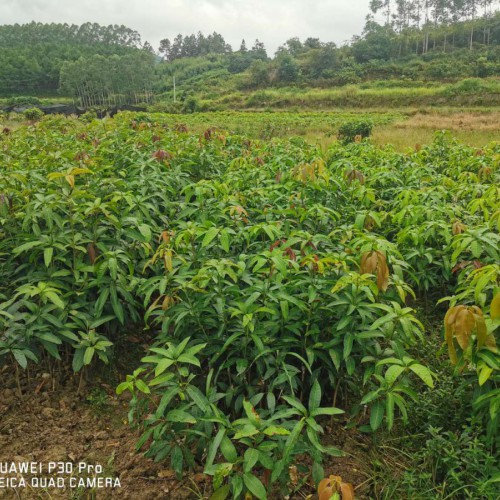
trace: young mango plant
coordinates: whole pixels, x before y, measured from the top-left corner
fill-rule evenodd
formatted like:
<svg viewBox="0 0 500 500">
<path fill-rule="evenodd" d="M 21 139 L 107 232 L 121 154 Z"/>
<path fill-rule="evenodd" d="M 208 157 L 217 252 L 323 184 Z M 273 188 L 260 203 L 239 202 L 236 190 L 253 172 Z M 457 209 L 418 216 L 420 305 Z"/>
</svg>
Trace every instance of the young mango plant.
<svg viewBox="0 0 500 500">
<path fill-rule="evenodd" d="M 293 463 L 295 455 L 306 452 L 314 457 L 316 474 L 322 475 L 321 461 L 324 454 L 340 457 L 341 451 L 335 448 L 321 445 L 318 436 L 324 429 L 315 421 L 322 416 L 343 414 L 343 411 L 332 407 L 320 407 L 321 399 L 321 388 L 316 380 L 312 387 L 307 408 L 295 398 L 283 396 L 283 401 L 272 414 L 264 410 L 261 415 L 248 400 L 243 402 L 245 416 L 232 422 L 229 429 L 220 429 L 210 449 L 205 472 L 214 476 L 214 489 L 218 492 L 231 492 L 231 498 L 240 498 L 247 491 L 259 499 L 266 499 L 273 483 L 280 482 L 282 489 L 286 487 L 289 466 Z M 223 456 L 228 462 L 212 465 L 219 446 Z M 230 484 L 222 486 L 223 481 L 227 477 Z M 257 476 L 259 468 L 261 479 Z"/>
<path fill-rule="evenodd" d="M 470 380 L 474 385 L 473 406 L 474 410 L 480 418 L 487 421 L 488 439 L 493 440 L 498 437 L 498 424 L 500 420 L 500 357 L 496 337 L 500 323 L 500 289 L 496 288 L 487 317 L 479 307 L 460 305 L 451 307 L 444 318 L 445 338 L 452 365 L 456 365 L 458 373 Z"/>
<path fill-rule="evenodd" d="M 354 500 L 355 498 L 353 484 L 344 482 L 340 476 L 331 475 L 327 478 L 322 479 L 318 486 L 318 490 L 319 500 Z"/>
<path fill-rule="evenodd" d="M 380 426 L 385 418 L 387 430 L 391 431 L 395 420 L 395 410 L 398 409 L 403 419 L 404 424 L 408 422 L 408 415 L 405 397 L 415 400 L 417 396 L 416 391 L 412 388 L 411 377 L 416 375 L 427 387 L 434 388 L 434 375 L 428 368 L 407 356 L 402 356 L 402 360 L 395 357 L 388 357 L 377 362 L 374 369 L 368 369 L 365 373 L 365 380 L 371 375 L 373 389 L 365 395 L 361 402 L 361 406 L 370 404 L 370 426 L 361 428 L 367 431 L 376 431 Z M 365 363 L 375 361 L 370 356 L 363 359 Z"/>
</svg>

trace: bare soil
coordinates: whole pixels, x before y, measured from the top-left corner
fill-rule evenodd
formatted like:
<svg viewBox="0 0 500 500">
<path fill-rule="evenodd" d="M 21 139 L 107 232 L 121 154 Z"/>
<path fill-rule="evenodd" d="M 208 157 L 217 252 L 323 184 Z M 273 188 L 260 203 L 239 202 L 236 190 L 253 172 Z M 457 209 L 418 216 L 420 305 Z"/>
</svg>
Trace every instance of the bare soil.
<svg viewBox="0 0 500 500">
<path fill-rule="evenodd" d="M 212 491 L 212 478 L 204 474 L 201 467 L 179 480 L 167 463 L 155 463 L 134 450 L 139 433 L 127 424 L 128 397 L 117 397 L 112 386 L 95 380 L 85 396 L 76 396 L 78 380 L 69 379 L 64 386 L 56 387 L 47 374 L 32 375 L 29 381 L 25 378 L 21 379 L 22 399 L 17 395 L 17 385 L 11 366 L 0 371 L 0 463 L 33 462 L 44 464 L 45 472 L 49 462 L 69 462 L 74 464 L 75 472 L 65 475 L 65 489 L 47 488 L 34 488 L 30 483 L 31 474 L 23 475 L 28 483 L 27 488 L 0 488 L 0 499 L 99 499 L 118 498 L 131 500 L 209 498 Z M 369 465 L 369 440 L 355 431 L 349 431 L 338 425 L 333 428 L 326 425 L 326 442 L 346 451 L 346 456 L 329 460 L 325 465 L 325 473 L 338 475 L 357 486 L 356 498 L 364 498 L 367 492 L 367 474 L 362 471 Z M 120 487 L 99 489 L 70 487 L 68 478 L 93 477 L 88 471 L 78 474 L 76 468 L 80 461 L 92 466 L 101 465 L 104 470 L 100 476 L 120 479 Z M 306 459 L 290 470 L 290 486 L 295 483 L 298 491 L 288 498 L 316 498 L 307 470 L 309 465 Z M 57 477 L 57 475 L 44 473 L 38 476 Z M 279 493 L 270 498 L 284 498 Z"/>
</svg>

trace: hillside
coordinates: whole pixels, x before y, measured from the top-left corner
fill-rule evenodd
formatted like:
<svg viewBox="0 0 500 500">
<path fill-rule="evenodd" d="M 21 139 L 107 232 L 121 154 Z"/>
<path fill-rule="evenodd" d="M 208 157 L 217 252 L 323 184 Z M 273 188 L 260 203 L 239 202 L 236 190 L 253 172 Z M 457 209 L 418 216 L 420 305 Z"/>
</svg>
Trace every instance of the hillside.
<svg viewBox="0 0 500 500">
<path fill-rule="evenodd" d="M 88 23 L 78 26 L 33 23 L 26 25 L 0 26 L 0 96 L 24 95 L 73 97 L 84 107 L 113 105 L 117 102 L 150 102 L 153 96 L 159 110 L 178 112 L 211 110 L 294 106 L 313 109 L 343 106 L 414 106 L 442 105 L 495 106 L 499 104 L 498 77 L 500 73 L 500 13 L 495 11 L 496 3 L 490 1 L 483 13 L 457 9 L 456 2 L 440 2 L 442 12 L 430 9 L 417 14 L 409 8 L 417 2 L 371 2 L 372 14 L 368 16 L 364 31 L 341 46 L 314 38 L 290 38 L 271 56 L 259 40 L 247 45 L 244 39 L 235 51 L 219 33 L 188 35 L 162 40 L 156 53 L 148 42 L 142 42 L 140 34 L 123 26 L 104 26 Z M 466 78 L 487 79 L 482 82 L 457 83 Z M 380 21 L 381 8 L 380 3 L 385 5 L 385 23 Z"/>
</svg>

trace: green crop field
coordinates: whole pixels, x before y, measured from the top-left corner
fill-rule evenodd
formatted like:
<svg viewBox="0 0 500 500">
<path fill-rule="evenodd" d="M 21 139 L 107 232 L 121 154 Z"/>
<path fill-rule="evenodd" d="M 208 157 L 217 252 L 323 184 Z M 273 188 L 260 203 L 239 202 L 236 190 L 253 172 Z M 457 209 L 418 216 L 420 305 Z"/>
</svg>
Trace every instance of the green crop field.
<svg viewBox="0 0 500 500">
<path fill-rule="evenodd" d="M 473 148 L 440 131 L 428 143 L 399 152 L 356 133 L 359 123 L 383 130 L 406 118 L 401 114 L 315 113 L 229 113 L 177 115 L 119 113 L 114 119 L 48 117 L 4 128 L 0 137 L 0 370 L 21 398 L 44 377 L 60 384 L 74 379 L 73 392 L 80 394 L 103 381 L 129 404 L 127 434 L 147 457 L 168 465 L 193 495 L 179 498 L 310 498 L 319 484 L 322 499 L 340 489 L 346 498 L 413 498 L 498 498 L 499 471 L 500 358 L 497 348 L 500 319 L 500 142 Z M 210 477 L 203 491 L 196 476 Z M 90 402 L 97 407 L 100 396 L 94 394 Z"/>
</svg>

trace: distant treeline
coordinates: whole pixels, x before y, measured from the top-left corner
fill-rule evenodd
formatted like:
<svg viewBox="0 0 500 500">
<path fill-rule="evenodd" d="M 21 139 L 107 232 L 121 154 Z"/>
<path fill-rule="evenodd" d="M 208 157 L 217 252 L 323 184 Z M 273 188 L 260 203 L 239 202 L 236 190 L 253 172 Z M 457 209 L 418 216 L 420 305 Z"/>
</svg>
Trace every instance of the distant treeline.
<svg viewBox="0 0 500 500">
<path fill-rule="evenodd" d="M 141 47 L 141 38 L 138 32 L 124 26 L 103 26 L 93 23 L 85 23 L 80 26 L 64 24 L 45 24 L 32 22 L 24 25 L 8 25 L 0 26 L 0 94 L 29 93 L 48 94 L 56 92 L 59 86 L 61 68 L 66 61 L 73 61 L 98 54 L 104 56 L 121 56 L 138 51 Z"/>
<path fill-rule="evenodd" d="M 302 40 L 296 37 L 288 39 L 270 58 L 263 43 L 257 40 L 248 47 L 244 39 L 235 51 L 220 33 L 181 35 L 161 40 L 157 54 L 148 42 L 142 43 L 139 33 L 124 26 L 102 26 L 90 23 L 80 25 L 30 23 L 25 25 L 0 26 L 0 95 L 50 95 L 59 91 L 76 98 L 81 106 L 149 101 L 152 93 L 172 93 L 174 75 L 180 96 L 209 91 L 211 87 L 215 92 L 284 86 L 304 86 L 327 87 L 358 83 L 371 80 L 454 80 L 465 77 L 484 77 L 500 75 L 500 13 L 496 12 L 500 0 L 372 0 L 364 31 L 340 47 L 313 37 Z"/>
<path fill-rule="evenodd" d="M 112 107 L 127 104 L 148 103 L 152 98 L 152 86 L 154 71 L 154 57 L 150 52 L 142 50 L 121 56 L 115 55 L 107 57 L 98 54 L 70 62 L 65 62 L 61 68 L 60 87 L 62 93 L 72 96 L 78 100 L 78 104 L 83 108 L 100 107 Z"/>
</svg>

